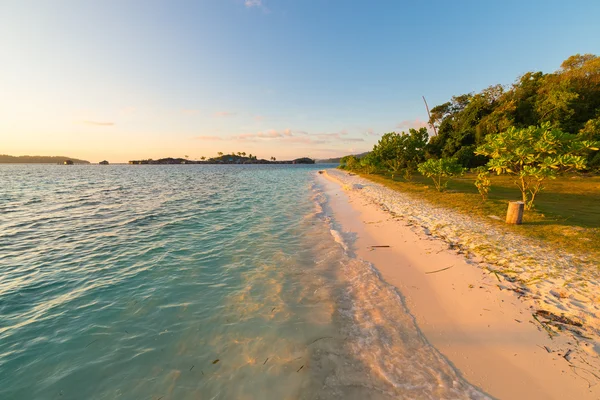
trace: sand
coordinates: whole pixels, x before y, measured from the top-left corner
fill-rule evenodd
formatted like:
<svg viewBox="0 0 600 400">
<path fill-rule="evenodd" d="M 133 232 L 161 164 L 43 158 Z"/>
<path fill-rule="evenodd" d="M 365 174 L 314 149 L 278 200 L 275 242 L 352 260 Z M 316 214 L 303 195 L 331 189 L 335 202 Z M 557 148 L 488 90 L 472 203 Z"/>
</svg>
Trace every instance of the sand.
<svg viewBox="0 0 600 400">
<path fill-rule="evenodd" d="M 585 341 L 571 332 L 559 333 L 548 332 L 532 315 L 540 306 L 534 299 L 514 290 L 504 276 L 490 273 L 490 265 L 473 256 L 468 257 L 454 245 L 456 238 L 449 239 L 431 234 L 430 226 L 412 218 L 390 212 L 391 206 L 372 194 L 378 191 L 389 190 L 375 183 L 335 170 L 328 171 L 318 179 L 323 184 L 334 219 L 348 236 L 354 237 L 351 250 L 357 256 L 373 264 L 388 283 L 395 286 L 402 295 L 419 328 L 430 343 L 438 349 L 469 382 L 494 397 L 508 399 L 600 399 L 600 371 L 595 336 Z M 396 201 L 409 201 L 425 214 L 431 211 L 427 203 L 386 193 Z M 446 210 L 438 219 L 445 218 L 453 212 Z"/>
</svg>

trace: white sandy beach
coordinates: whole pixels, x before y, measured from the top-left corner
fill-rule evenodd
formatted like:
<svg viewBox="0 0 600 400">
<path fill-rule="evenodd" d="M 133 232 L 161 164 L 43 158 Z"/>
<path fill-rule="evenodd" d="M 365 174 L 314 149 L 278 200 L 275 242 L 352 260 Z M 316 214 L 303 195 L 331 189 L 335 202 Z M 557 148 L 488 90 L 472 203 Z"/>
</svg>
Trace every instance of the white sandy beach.
<svg viewBox="0 0 600 400">
<path fill-rule="evenodd" d="M 492 396 L 505 399 L 600 399 L 600 363 L 598 355 L 598 326 L 596 292 L 598 281 L 592 281 L 582 290 L 572 278 L 582 275 L 566 267 L 563 275 L 553 274 L 524 289 L 522 281 L 512 283 L 509 275 L 490 273 L 497 265 L 490 261 L 498 257 L 487 242 L 492 241 L 496 232 L 492 229 L 482 237 L 484 251 L 478 251 L 474 240 L 461 233 L 470 228 L 468 217 L 395 192 L 362 178 L 337 170 L 329 170 L 318 179 L 324 186 L 334 218 L 346 234 L 351 234 L 356 238 L 351 249 L 357 256 L 373 264 L 387 282 L 398 288 L 423 334 L 460 372 L 470 383 L 479 387 Z M 552 269 L 553 253 L 545 251 L 542 258 L 536 257 L 537 244 L 530 244 L 523 238 L 523 245 L 532 250 L 521 267 L 519 258 L 505 254 L 513 269 L 529 275 Z M 558 314 L 557 309 L 583 323 L 583 327 L 558 333 L 557 324 L 544 326 L 545 320 L 534 315 L 540 308 Z M 472 220 L 472 228 L 476 231 L 485 229 L 485 221 Z M 579 262 L 580 258 L 565 254 L 561 261 Z M 588 264 L 584 257 L 580 262 Z"/>
</svg>

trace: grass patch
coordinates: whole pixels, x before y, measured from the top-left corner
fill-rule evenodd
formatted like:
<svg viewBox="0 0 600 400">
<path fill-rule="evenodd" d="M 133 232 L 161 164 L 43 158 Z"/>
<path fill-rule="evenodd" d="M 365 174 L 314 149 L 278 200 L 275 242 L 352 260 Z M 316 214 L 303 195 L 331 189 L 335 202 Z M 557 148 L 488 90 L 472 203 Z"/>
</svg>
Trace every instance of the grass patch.
<svg viewBox="0 0 600 400">
<path fill-rule="evenodd" d="M 579 176 L 567 176 L 548 181 L 545 190 L 538 195 L 534 210 L 525 211 L 523 225 L 517 226 L 504 224 L 508 202 L 522 199 L 520 192 L 514 184 L 514 177 L 506 176 L 491 176 L 492 186 L 488 200 L 484 202 L 474 185 L 476 174 L 468 174 L 449 183 L 447 191 L 442 193 L 436 191 L 431 180 L 416 174 L 412 182 L 407 182 L 398 178 L 392 179 L 391 175 L 383 174 L 360 174 L 361 176 L 395 190 L 422 198 L 434 204 L 457 210 L 466 214 L 482 217 L 491 223 L 506 229 L 534 238 L 542 240 L 559 249 L 578 254 L 587 254 L 600 258 L 600 176 L 587 177 Z M 498 216 L 501 221 L 489 217 Z"/>
</svg>

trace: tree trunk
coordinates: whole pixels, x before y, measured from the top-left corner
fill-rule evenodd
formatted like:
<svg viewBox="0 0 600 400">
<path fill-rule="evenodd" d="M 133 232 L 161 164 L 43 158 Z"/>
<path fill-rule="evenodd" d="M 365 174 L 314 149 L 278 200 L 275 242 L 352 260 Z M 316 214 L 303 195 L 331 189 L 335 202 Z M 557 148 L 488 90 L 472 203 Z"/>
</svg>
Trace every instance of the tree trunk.
<svg viewBox="0 0 600 400">
<path fill-rule="evenodd" d="M 513 201 L 509 202 L 506 219 L 506 223 L 511 224 L 518 224 L 516 225 L 522 224 L 523 212 L 525 203 L 522 201 Z"/>
</svg>

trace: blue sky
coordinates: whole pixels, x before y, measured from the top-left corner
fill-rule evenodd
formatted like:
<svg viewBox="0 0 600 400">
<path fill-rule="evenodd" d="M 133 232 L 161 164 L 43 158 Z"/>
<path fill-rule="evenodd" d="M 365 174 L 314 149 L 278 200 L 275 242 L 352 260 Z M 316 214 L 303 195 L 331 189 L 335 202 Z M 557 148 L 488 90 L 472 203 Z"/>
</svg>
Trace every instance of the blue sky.
<svg viewBox="0 0 600 400">
<path fill-rule="evenodd" d="M 218 152 L 245 151 L 265 158 L 326 157 L 369 150 L 383 133 L 422 125 L 427 116 L 420 96 L 425 95 L 431 106 L 446 102 L 451 96 L 479 90 L 496 83 L 509 84 L 526 71 L 555 71 L 563 60 L 576 53 L 600 53 L 600 1 L 430 1 L 426 2 L 309 0 L 90 1 L 0 0 L 3 20 L 0 26 L 0 153 L 66 155 L 97 161 L 105 158 L 116 163 L 141 158 L 213 156 Z"/>
</svg>

